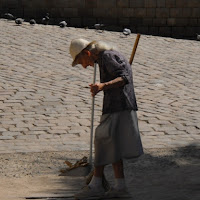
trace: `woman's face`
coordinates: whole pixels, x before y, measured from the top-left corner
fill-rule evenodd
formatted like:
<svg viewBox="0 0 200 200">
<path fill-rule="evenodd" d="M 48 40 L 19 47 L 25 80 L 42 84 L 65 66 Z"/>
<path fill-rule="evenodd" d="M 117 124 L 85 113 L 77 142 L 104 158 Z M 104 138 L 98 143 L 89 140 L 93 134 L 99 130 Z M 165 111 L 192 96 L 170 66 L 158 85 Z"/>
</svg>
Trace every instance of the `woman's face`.
<svg viewBox="0 0 200 200">
<path fill-rule="evenodd" d="M 92 56 L 90 51 L 86 50 L 84 50 L 81 54 L 80 53 L 78 58 L 77 63 L 82 65 L 84 67 L 82 68 L 87 68 L 87 66 L 93 66 L 94 68 L 94 62 L 95 62 Z"/>
</svg>

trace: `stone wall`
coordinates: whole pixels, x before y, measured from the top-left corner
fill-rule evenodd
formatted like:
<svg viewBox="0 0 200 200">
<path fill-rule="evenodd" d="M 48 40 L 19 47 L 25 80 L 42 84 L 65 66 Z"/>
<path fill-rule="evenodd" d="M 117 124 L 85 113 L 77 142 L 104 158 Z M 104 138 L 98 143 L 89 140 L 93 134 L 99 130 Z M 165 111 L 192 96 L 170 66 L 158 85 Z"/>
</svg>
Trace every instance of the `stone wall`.
<svg viewBox="0 0 200 200">
<path fill-rule="evenodd" d="M 122 30 L 123 27 L 129 27 L 134 32 L 157 35 L 177 37 L 195 37 L 196 33 L 200 33 L 200 0 L 0 0 L 0 13 L 10 12 L 17 16 L 27 19 L 32 18 L 41 19 L 47 11 L 49 12 L 52 19 L 52 23 L 56 23 L 60 20 L 65 19 L 69 25 L 78 27 L 91 26 L 97 23 L 102 23 L 106 24 L 108 29 Z"/>
</svg>

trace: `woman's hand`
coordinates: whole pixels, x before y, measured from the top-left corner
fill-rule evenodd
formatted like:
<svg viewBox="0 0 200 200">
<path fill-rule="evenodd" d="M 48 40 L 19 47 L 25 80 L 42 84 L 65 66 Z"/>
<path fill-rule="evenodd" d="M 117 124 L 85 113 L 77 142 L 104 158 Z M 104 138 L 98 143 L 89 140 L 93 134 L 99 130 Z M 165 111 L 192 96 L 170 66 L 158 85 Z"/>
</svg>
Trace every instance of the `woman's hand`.
<svg viewBox="0 0 200 200">
<path fill-rule="evenodd" d="M 102 83 L 97 83 L 88 85 L 90 86 L 91 95 L 94 97 L 98 92 L 99 92 L 103 90 L 105 90 L 115 88 L 121 87 L 125 85 L 126 84 L 123 78 L 121 77 L 119 77 L 115 79 L 108 82 Z"/>
<path fill-rule="evenodd" d="M 104 84 L 105 83 L 96 83 L 94 84 L 90 84 L 89 87 L 90 85 L 90 90 L 91 94 L 93 97 L 99 92 L 103 90 Z"/>
</svg>

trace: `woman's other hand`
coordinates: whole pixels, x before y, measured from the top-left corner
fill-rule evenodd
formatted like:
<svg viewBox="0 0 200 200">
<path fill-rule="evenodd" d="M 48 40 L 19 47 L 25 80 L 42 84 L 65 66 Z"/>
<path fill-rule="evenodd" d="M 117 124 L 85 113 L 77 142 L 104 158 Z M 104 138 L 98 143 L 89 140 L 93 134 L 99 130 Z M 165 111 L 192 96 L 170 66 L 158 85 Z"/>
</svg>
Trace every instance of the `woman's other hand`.
<svg viewBox="0 0 200 200">
<path fill-rule="evenodd" d="M 90 85 L 90 90 L 91 94 L 93 97 L 99 92 L 103 90 L 104 84 L 105 83 L 96 83 L 94 84 L 90 84 L 89 87 Z"/>
</svg>

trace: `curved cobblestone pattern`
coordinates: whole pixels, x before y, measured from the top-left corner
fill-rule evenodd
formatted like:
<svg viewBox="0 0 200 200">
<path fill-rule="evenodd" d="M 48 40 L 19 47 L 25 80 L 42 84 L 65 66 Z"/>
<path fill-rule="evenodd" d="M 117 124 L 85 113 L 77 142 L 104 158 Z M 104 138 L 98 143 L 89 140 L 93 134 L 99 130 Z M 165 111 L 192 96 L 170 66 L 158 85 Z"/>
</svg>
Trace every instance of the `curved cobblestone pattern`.
<svg viewBox="0 0 200 200">
<path fill-rule="evenodd" d="M 123 37 L 120 33 L 107 31 L 100 33 L 89 29 L 69 28 L 61 29 L 56 26 L 30 25 L 26 22 L 21 26 L 16 26 L 13 21 L 0 20 L 0 81 L 0 153 L 81 150 L 89 150 L 91 99 L 88 85 L 92 82 L 93 70 L 90 66 L 86 71 L 80 66 L 74 68 L 70 66 L 72 61 L 68 49 L 71 39 L 81 37 L 90 40 L 105 40 L 116 45 L 129 60 L 136 36 L 132 34 L 128 37 Z M 139 108 L 138 115 L 142 140 L 145 148 L 167 148 L 181 146 L 185 146 L 189 144 L 196 145 L 200 137 L 200 79 L 199 58 L 200 46 L 198 41 L 180 40 L 169 38 L 142 35 L 133 64 L 133 72 L 136 94 Z M 95 102 L 95 127 L 98 123 L 101 116 L 102 94 L 98 93 Z"/>
</svg>

